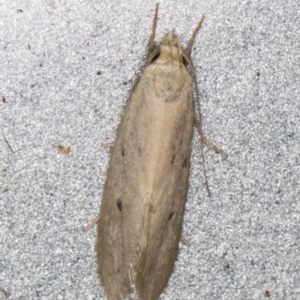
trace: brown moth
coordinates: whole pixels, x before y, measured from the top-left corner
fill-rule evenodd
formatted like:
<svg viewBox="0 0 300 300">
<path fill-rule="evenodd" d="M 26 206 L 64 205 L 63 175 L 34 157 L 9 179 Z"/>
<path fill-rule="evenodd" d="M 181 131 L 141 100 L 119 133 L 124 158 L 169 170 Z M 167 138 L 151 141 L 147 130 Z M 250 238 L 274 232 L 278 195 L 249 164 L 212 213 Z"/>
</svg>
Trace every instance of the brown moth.
<svg viewBox="0 0 300 300">
<path fill-rule="evenodd" d="M 137 82 L 130 96 L 120 123 L 110 159 L 105 183 L 97 226 L 97 240 L 96 249 L 99 275 L 109 300 L 119 300 L 127 298 L 134 290 L 140 300 L 154 300 L 158 298 L 168 281 L 176 259 L 182 232 L 182 224 L 188 187 L 193 126 L 195 125 L 200 134 L 202 143 L 209 143 L 203 136 L 200 124 L 196 119 L 193 94 L 195 79 L 190 54 L 194 39 L 203 21 L 202 17 L 189 42 L 187 50 L 183 51 L 178 40 L 169 36 L 164 39 L 159 50 L 154 50 L 154 41 L 157 19 L 158 5 L 156 5 L 152 31 L 148 44 L 148 56 L 147 65 Z M 219 152 L 216 147 L 209 145 Z"/>
</svg>

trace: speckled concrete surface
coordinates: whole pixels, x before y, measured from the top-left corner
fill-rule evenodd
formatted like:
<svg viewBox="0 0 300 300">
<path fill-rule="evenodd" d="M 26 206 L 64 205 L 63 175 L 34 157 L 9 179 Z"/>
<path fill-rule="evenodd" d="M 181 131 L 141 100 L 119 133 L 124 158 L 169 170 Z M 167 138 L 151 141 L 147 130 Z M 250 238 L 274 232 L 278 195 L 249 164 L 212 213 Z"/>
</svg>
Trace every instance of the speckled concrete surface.
<svg viewBox="0 0 300 300">
<path fill-rule="evenodd" d="M 102 148 L 100 143 L 113 141 L 118 122 L 133 82 L 143 68 L 147 40 L 150 33 L 155 1 L 16 1 L 0 0 L 0 8 L 0 131 L 0 289 L 0 299 L 5 298 L 5 291 L 10 294 L 9 299 L 74 299 L 78 300 L 106 299 L 97 277 L 94 251 L 95 227 L 86 233 L 81 229 L 97 215 L 110 150 Z M 174 272 L 168 286 L 159 299 L 231 300 L 236 299 L 300 299 L 300 129 L 299 69 L 300 26 L 298 1 L 160 1 L 157 41 L 174 29 L 184 45 L 203 13 L 207 16 L 196 40 L 192 58 L 196 69 L 201 100 L 204 130 L 208 138 L 230 154 L 227 160 L 205 148 L 206 163 L 212 198 L 207 197 L 203 176 L 197 135 L 194 140 L 190 185 L 184 224 L 184 234 L 191 244 L 189 248 L 182 244 Z M 70 155 L 64 155 L 57 149 L 58 145 L 71 148 Z"/>
</svg>

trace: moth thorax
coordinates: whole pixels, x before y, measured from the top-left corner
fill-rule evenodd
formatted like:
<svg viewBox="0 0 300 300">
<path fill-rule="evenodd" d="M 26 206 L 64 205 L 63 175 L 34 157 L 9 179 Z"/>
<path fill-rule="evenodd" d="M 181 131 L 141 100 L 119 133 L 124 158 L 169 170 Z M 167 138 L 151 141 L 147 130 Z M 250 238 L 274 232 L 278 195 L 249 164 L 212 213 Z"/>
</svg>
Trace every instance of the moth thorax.
<svg viewBox="0 0 300 300">
<path fill-rule="evenodd" d="M 161 45 L 159 58 L 165 61 L 170 62 L 175 61 L 182 62 L 182 51 L 179 40 L 174 38 L 170 36 L 167 36 L 163 41 Z"/>
</svg>

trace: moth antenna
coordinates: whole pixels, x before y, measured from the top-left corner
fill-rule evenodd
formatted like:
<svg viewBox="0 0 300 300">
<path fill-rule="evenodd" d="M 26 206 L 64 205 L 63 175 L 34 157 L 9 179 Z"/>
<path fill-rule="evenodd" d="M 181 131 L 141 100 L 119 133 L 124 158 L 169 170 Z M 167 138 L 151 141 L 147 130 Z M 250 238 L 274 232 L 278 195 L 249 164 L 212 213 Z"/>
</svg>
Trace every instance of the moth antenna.
<svg viewBox="0 0 300 300">
<path fill-rule="evenodd" d="M 185 51 L 186 55 L 189 57 L 190 57 L 192 49 L 193 44 L 196 36 L 199 30 L 200 29 L 205 17 L 204 15 L 203 15 L 196 28 L 195 28 L 191 37 L 189 40 L 188 45 Z"/>
<path fill-rule="evenodd" d="M 155 47 L 155 43 L 154 42 L 156 30 L 158 17 L 158 11 L 159 5 L 160 4 L 156 3 L 155 12 L 153 20 L 152 31 L 148 41 L 147 47 L 148 49 L 147 59 L 148 61 L 150 56 L 153 52 Z"/>
</svg>

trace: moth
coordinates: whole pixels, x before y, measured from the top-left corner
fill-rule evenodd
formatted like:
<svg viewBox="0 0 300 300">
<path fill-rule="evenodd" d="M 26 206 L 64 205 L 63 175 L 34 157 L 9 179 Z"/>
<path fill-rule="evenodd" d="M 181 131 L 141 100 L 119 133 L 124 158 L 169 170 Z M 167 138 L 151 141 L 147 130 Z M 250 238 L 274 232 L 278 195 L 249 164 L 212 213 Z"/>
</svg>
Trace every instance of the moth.
<svg viewBox="0 0 300 300">
<path fill-rule="evenodd" d="M 148 43 L 148 57 L 146 67 L 137 82 L 127 102 L 117 133 L 110 159 L 100 207 L 100 213 L 97 223 L 97 235 L 96 250 L 99 276 L 109 300 L 119 300 L 127 298 L 134 291 L 140 300 L 156 300 L 167 284 L 177 256 L 182 232 L 182 225 L 188 185 L 193 127 L 195 125 L 200 134 L 202 143 L 209 143 L 203 136 L 200 124 L 197 120 L 194 105 L 194 90 L 198 88 L 195 83 L 194 69 L 190 57 L 192 46 L 197 33 L 203 21 L 203 17 L 194 31 L 185 51 L 181 48 L 179 40 L 169 36 L 164 39 L 159 49 L 155 49 L 154 41 L 157 22 L 158 8 L 157 3 L 151 33 Z"/>
</svg>

